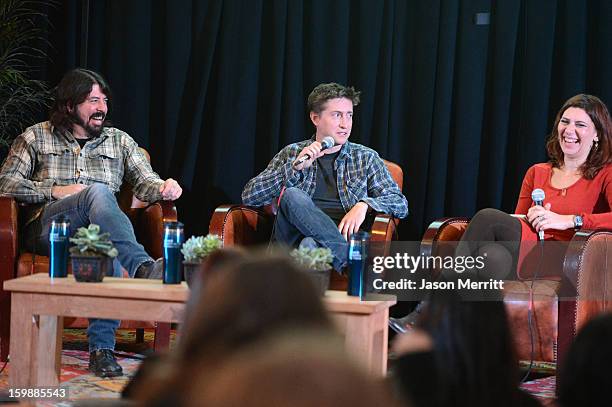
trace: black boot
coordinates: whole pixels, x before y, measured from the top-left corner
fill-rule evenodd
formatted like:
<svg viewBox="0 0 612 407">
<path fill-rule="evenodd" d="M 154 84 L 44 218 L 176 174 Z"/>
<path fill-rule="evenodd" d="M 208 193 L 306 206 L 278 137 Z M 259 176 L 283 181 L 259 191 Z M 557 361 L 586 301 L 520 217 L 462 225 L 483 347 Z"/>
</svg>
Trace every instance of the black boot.
<svg viewBox="0 0 612 407">
<path fill-rule="evenodd" d="M 112 350 L 108 349 L 99 349 L 101 350 L 94 351 L 90 353 L 89 364 L 89 370 L 99 377 L 114 377 L 123 375 L 122 367 L 117 362 Z"/>
<path fill-rule="evenodd" d="M 152 262 L 146 262 L 141 265 L 137 270 L 135 274 L 135 278 L 154 279 L 162 279 L 163 275 L 163 266 L 164 268 L 163 258 L 160 258 Z"/>
<path fill-rule="evenodd" d="M 423 309 L 427 302 L 423 300 L 424 301 L 419 302 L 413 311 L 405 316 L 400 318 L 396 318 L 390 317 L 388 323 L 390 328 L 392 328 L 395 332 L 400 333 L 405 333 L 414 327 Z"/>
</svg>

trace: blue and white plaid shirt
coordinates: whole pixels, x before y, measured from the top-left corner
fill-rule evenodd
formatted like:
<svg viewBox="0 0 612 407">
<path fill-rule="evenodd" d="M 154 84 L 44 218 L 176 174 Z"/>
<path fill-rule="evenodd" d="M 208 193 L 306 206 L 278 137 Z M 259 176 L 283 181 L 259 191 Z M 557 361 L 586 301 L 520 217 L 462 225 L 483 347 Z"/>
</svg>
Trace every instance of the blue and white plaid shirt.
<svg viewBox="0 0 612 407">
<path fill-rule="evenodd" d="M 405 218 L 408 213 L 408 205 L 407 200 L 391 176 L 386 166 L 376 151 L 359 144 L 348 142 L 340 149 L 340 152 L 333 165 L 337 175 L 337 184 L 340 201 L 345 211 L 349 211 L 355 204 L 361 201 L 366 203 L 375 211 L 386 213 L 398 218 Z M 242 192 L 242 200 L 245 205 L 260 206 L 269 204 L 279 196 L 283 187 L 296 187 L 304 191 L 312 198 L 316 188 L 317 160 L 310 167 L 300 171 L 293 170 L 292 166 L 298 155 L 303 148 L 313 142 L 314 138 L 286 146 L 275 156 L 264 171 L 249 181 Z"/>
</svg>

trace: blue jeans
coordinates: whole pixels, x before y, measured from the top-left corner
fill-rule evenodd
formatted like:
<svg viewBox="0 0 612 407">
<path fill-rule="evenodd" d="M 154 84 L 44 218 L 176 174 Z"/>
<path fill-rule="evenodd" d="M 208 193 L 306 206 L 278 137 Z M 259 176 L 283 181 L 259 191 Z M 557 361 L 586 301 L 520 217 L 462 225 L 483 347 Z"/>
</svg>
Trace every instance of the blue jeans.
<svg viewBox="0 0 612 407">
<path fill-rule="evenodd" d="M 143 246 L 138 243 L 130 220 L 119 207 L 115 196 L 105 184 L 94 184 L 78 193 L 48 204 L 37 222 L 40 232 L 35 248 L 38 253 L 47 254 L 49 250 L 48 232 L 52 219 L 58 216 L 63 216 L 69 219 L 71 224 L 71 235 L 73 235 L 79 227 L 86 227 L 91 223 L 99 224 L 101 232 L 109 232 L 111 240 L 119 252 L 118 256 L 114 259 L 112 276 L 121 277 L 121 265 L 127 270 L 130 277 L 134 276 L 138 267 L 142 264 L 153 260 L 145 251 Z M 119 320 L 90 319 L 88 328 L 89 348 L 90 352 L 101 349 L 115 349 L 115 332 L 120 322 Z"/>
<path fill-rule="evenodd" d="M 334 258 L 333 263 L 334 270 L 341 271 L 347 265 L 348 244 L 332 219 L 316 206 L 307 194 L 299 188 L 292 187 L 285 190 L 280 202 L 276 220 L 274 239 L 291 247 L 296 247 L 304 237 L 311 237 L 322 246 L 330 249 Z"/>
</svg>

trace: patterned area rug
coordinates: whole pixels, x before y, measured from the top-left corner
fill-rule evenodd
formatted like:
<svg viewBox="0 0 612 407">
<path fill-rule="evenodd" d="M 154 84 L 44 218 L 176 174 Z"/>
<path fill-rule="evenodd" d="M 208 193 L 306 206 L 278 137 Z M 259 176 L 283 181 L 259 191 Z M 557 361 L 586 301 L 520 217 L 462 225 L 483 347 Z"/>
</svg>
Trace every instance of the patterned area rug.
<svg viewBox="0 0 612 407">
<path fill-rule="evenodd" d="M 118 362 L 123 368 L 124 376 L 115 378 L 100 378 L 90 373 L 88 369 L 89 358 L 86 333 L 85 329 L 65 329 L 63 336 L 63 344 L 61 374 L 61 387 L 68 388 L 69 400 L 37 401 L 35 406 L 72 406 L 71 400 L 77 400 L 99 398 L 111 399 L 120 397 L 120 392 L 136 371 L 144 355 L 152 351 L 153 335 L 153 330 L 145 330 L 144 342 L 137 344 L 135 330 L 117 330 L 117 337 L 116 354 Z M 9 388 L 8 379 L 10 372 L 10 364 L 9 362 L 0 376 L 0 391 L 4 392 Z M 171 347 L 175 339 L 175 332 L 171 331 Z"/>
<path fill-rule="evenodd" d="M 522 384 L 521 388 L 539 399 L 543 406 L 547 406 L 551 407 L 556 405 L 555 402 L 556 398 L 555 394 L 556 364 L 548 362 L 540 362 L 536 361 L 531 368 L 531 375 L 539 376 L 540 378 L 528 381 Z M 526 372 L 530 364 L 528 361 L 521 361 L 520 364 L 521 371 Z"/>
<path fill-rule="evenodd" d="M 557 405 L 555 395 L 556 376 L 549 376 L 543 378 L 523 383 L 521 386 L 522 389 L 527 392 L 538 398 L 542 405 L 546 407 L 553 407 Z"/>
</svg>

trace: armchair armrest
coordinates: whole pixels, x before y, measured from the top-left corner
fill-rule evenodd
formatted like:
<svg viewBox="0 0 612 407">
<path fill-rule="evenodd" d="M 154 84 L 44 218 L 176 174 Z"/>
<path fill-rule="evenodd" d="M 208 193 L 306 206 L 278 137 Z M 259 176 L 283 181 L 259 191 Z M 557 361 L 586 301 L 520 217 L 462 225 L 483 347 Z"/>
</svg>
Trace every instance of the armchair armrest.
<svg viewBox="0 0 612 407">
<path fill-rule="evenodd" d="M 598 229 L 600 230 L 583 230 L 576 232 L 570 242 L 565 255 L 563 267 L 563 276 L 559 306 L 559 323 L 558 362 L 561 363 L 576 333 L 585 323 L 599 314 L 612 310 L 612 288 L 610 282 L 612 275 L 612 230 Z"/>
<path fill-rule="evenodd" d="M 431 223 L 424 234 L 421 243 L 421 253 L 426 256 L 432 256 L 437 255 L 442 256 L 453 255 L 455 246 L 451 244 L 439 245 L 439 242 L 458 242 L 468 226 L 469 219 L 464 217 L 449 217 L 447 218 L 442 218 Z"/>
<path fill-rule="evenodd" d="M 442 218 L 431 223 L 425 232 L 421 242 L 420 249 L 421 254 L 427 257 L 432 256 L 439 256 L 444 257 L 449 256 L 453 256 L 458 242 L 468 226 L 469 219 L 464 217 L 449 217 Z M 434 269 L 428 270 L 435 279 L 442 270 Z"/>
<path fill-rule="evenodd" d="M 274 217 L 272 213 L 272 208 L 270 205 L 260 208 L 253 207 L 242 205 L 221 205 L 214 210 L 209 226 L 209 233 L 219 235 L 225 246 L 240 245 L 252 245 L 261 244 L 269 241 L 271 235 L 274 222 Z"/>
<path fill-rule="evenodd" d="M 612 309 L 612 285 L 609 281 L 612 277 L 612 230 L 600 229 L 596 230 L 583 230 L 576 232 L 569 244 L 565 257 L 563 266 L 564 284 L 562 295 L 576 296 L 577 306 L 575 316 L 577 330 L 581 327 L 584 322 L 605 311 Z"/>
<path fill-rule="evenodd" d="M 393 240 L 393 238 L 397 236 L 397 227 L 399 220 L 395 218 L 390 215 L 382 213 L 375 213 L 374 218 L 371 229 L 371 241 L 380 242 L 387 242 Z"/>
<path fill-rule="evenodd" d="M 144 246 L 146 251 L 154 258 L 158 258 L 163 256 L 162 242 L 163 236 L 163 222 L 177 221 L 177 212 L 176 207 L 173 201 L 158 201 L 149 204 L 145 207 L 130 208 L 127 213 L 134 226 L 138 241 Z"/>
</svg>

